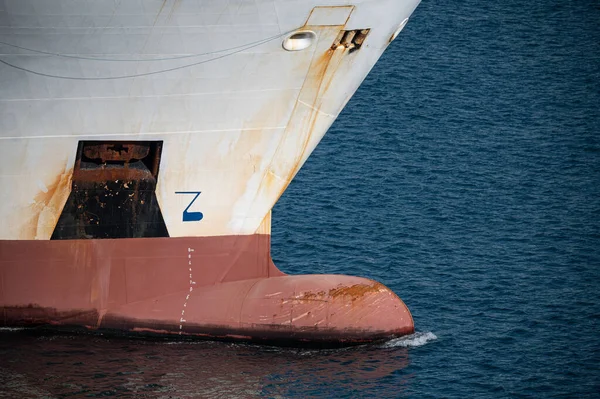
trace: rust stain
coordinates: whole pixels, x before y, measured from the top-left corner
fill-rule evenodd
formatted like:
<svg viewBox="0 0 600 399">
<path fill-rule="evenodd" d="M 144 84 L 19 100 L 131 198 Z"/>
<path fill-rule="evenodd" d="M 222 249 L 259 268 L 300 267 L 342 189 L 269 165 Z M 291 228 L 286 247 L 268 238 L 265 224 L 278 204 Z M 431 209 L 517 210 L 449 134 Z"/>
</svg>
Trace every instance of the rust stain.
<svg viewBox="0 0 600 399">
<path fill-rule="evenodd" d="M 316 110 L 315 106 L 317 102 L 323 94 L 322 85 L 326 75 L 329 65 L 334 54 L 334 50 L 329 49 L 312 60 L 307 73 L 307 76 L 300 93 L 304 92 L 307 87 L 311 87 L 318 81 L 318 86 L 310 105 L 313 107 L 310 112 L 308 119 L 310 125 L 305 138 L 301 149 L 297 154 L 294 165 L 291 169 L 289 174 L 283 179 L 287 182 L 282 189 L 278 192 L 277 198 L 280 197 L 290 183 L 292 178 L 299 168 L 298 165 L 305 150 L 307 144 L 312 134 L 312 128 L 314 127 Z M 288 124 L 288 128 L 293 119 L 298 113 L 299 105 L 297 101 Z M 289 134 L 295 135 L 299 131 L 304 133 L 304 129 L 295 129 L 291 133 L 286 131 L 286 135 L 282 138 L 282 142 L 287 138 Z M 280 147 L 275 151 L 274 159 L 280 155 Z M 263 183 L 272 183 L 272 177 L 267 181 Z M 269 169 L 267 174 L 273 174 Z"/>
<path fill-rule="evenodd" d="M 336 73 L 329 74 L 329 79 L 325 82 L 331 61 L 336 50 L 330 48 L 319 56 L 311 65 L 309 69 L 309 75 L 311 78 L 306 80 L 305 84 L 319 81 L 317 90 L 312 102 L 310 113 L 308 117 L 309 125 L 305 132 L 303 141 L 295 159 L 294 164 L 284 179 L 285 183 L 277 193 L 276 199 L 280 198 L 287 188 L 301 167 L 302 160 L 314 131 L 320 109 L 318 102 L 322 99 L 324 93 L 328 91 Z M 336 69 L 341 65 L 341 60 Z M 297 112 L 296 108 L 293 113 Z"/>
<path fill-rule="evenodd" d="M 353 300 L 363 297 L 370 293 L 378 293 L 385 289 L 385 285 L 376 282 L 373 285 L 357 284 L 350 286 L 344 286 L 332 289 L 329 290 L 329 296 L 335 299 L 341 297 L 349 297 Z"/>
<path fill-rule="evenodd" d="M 348 48 L 333 49 L 328 45 L 323 51 L 314 54 L 307 70 L 305 80 L 300 91 L 296 102 L 288 121 L 286 129 L 269 163 L 262 174 L 256 195 L 266 195 L 274 203 L 279 199 L 301 167 L 315 135 L 318 124 L 323 118 L 321 108 L 324 95 L 329 91 L 339 69 L 348 54 Z M 321 30 L 323 36 L 320 40 L 334 40 L 344 26 L 330 26 L 326 27 L 312 27 L 316 30 Z M 288 152 L 291 148 L 291 144 L 295 144 L 292 149 L 293 153 Z M 256 203 L 257 196 L 251 202 Z"/>
<path fill-rule="evenodd" d="M 31 212 L 35 215 L 30 224 L 26 229 L 30 231 L 27 238 L 32 239 L 49 239 L 57 222 L 63 207 L 66 202 L 71 190 L 71 185 L 73 170 L 69 169 L 65 173 L 58 175 L 46 191 L 40 191 L 34 198 L 31 207 Z"/>
<path fill-rule="evenodd" d="M 371 285 L 361 284 L 357 284 L 350 286 L 340 286 L 336 288 L 333 288 L 326 292 L 322 290 L 317 292 L 309 291 L 304 292 L 300 295 L 294 298 L 295 301 L 318 301 L 337 300 L 341 299 L 355 301 L 364 297 L 372 293 L 378 293 L 383 291 L 387 288 L 383 284 L 375 282 Z"/>
<path fill-rule="evenodd" d="M 271 211 L 269 211 L 265 216 L 265 217 L 259 226 L 256 231 L 256 234 L 261 234 L 270 235 L 271 233 Z"/>
<path fill-rule="evenodd" d="M 316 60 L 314 67 L 316 71 L 316 76 L 313 80 L 320 82 L 314 101 L 312 105 L 316 105 L 317 100 L 322 96 L 323 92 L 327 90 L 328 86 L 323 90 L 322 86 L 326 76 L 327 71 L 334 54 L 336 50 L 329 48 Z"/>
<path fill-rule="evenodd" d="M 304 292 L 301 297 L 300 297 L 296 299 L 303 300 L 323 300 L 324 298 L 327 294 L 325 291 L 321 291 L 315 292 L 307 291 L 309 292 Z"/>
<path fill-rule="evenodd" d="M 312 107 L 309 118 L 310 125 L 307 131 L 300 151 L 293 167 L 286 179 L 287 183 L 283 190 L 279 193 L 279 197 L 281 196 L 301 167 L 301 163 L 310 141 L 314 133 L 320 110 L 323 96 L 329 89 L 336 75 L 337 70 L 341 64 L 343 57 L 347 51 L 346 48 L 342 51 L 330 48 L 317 59 L 315 69 L 318 71 L 315 79 L 319 81 L 318 89 L 311 105 Z M 331 62 L 336 52 L 340 52 L 339 56 L 340 60 L 332 71 L 330 71 Z"/>
<path fill-rule="evenodd" d="M 267 169 L 266 173 L 263 178 L 261 182 L 266 187 L 268 191 L 271 191 L 272 187 L 277 187 L 278 182 L 280 181 L 274 173 L 269 169 Z M 286 186 L 286 188 L 289 183 L 288 181 L 285 185 Z M 279 197 L 282 193 L 282 190 L 278 195 Z"/>
</svg>

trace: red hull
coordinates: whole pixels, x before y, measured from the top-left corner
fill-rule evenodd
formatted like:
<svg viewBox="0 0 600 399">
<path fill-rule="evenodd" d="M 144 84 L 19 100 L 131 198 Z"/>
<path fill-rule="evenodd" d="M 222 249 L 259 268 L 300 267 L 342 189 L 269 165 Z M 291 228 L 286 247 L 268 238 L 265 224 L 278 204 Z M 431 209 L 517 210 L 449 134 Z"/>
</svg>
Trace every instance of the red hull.
<svg viewBox="0 0 600 399">
<path fill-rule="evenodd" d="M 363 278 L 333 275 L 288 276 L 279 271 L 272 262 L 269 251 L 271 236 L 258 234 L 249 236 L 174 238 L 114 239 L 30 241 L 0 241 L 0 322 L 7 326 L 44 325 L 116 330 L 134 332 L 278 342 L 349 344 L 383 339 L 412 333 L 414 329 L 412 317 L 403 302 L 391 291 L 379 283 Z"/>
</svg>

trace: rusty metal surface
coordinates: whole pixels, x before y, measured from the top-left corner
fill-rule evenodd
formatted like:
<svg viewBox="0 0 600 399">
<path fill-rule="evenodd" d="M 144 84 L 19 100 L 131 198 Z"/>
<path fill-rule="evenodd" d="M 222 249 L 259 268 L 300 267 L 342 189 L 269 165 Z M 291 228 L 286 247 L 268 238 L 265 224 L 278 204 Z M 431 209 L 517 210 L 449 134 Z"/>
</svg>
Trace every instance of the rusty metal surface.
<svg viewBox="0 0 600 399">
<path fill-rule="evenodd" d="M 145 168 L 137 168 L 128 164 L 116 167 L 114 166 L 104 166 L 95 168 L 75 170 L 72 177 L 74 187 L 81 187 L 91 183 L 101 183 L 109 181 L 113 182 L 117 180 L 121 180 L 125 182 L 124 184 L 131 185 L 136 181 L 153 181 L 155 180 L 150 171 Z"/>
<path fill-rule="evenodd" d="M 100 160 L 101 162 L 118 161 L 129 162 L 133 160 L 140 160 L 149 155 L 151 145 L 142 143 L 99 143 L 97 144 L 88 144 L 83 147 L 83 155 L 88 158 L 94 160 Z"/>
</svg>

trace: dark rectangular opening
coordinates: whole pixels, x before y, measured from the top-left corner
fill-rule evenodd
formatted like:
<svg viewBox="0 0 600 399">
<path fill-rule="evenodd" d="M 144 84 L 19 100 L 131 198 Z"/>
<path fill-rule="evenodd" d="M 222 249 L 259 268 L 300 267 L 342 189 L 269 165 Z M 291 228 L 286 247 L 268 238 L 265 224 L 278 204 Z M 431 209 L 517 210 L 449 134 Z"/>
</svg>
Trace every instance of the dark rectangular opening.
<svg viewBox="0 0 600 399">
<path fill-rule="evenodd" d="M 168 233 L 155 192 L 157 184 L 163 141 L 80 141 L 78 144 L 70 194 L 59 218 L 51 239 L 86 239 L 168 237 Z"/>
</svg>

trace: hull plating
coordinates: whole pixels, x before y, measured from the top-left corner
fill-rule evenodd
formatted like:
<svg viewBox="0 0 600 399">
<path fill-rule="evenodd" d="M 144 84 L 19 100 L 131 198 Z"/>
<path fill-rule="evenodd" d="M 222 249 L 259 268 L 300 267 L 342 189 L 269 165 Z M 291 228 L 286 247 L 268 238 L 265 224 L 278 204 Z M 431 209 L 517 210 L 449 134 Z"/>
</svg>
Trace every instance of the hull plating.
<svg viewBox="0 0 600 399">
<path fill-rule="evenodd" d="M 92 330 L 107 329 L 136 332 L 261 341 L 304 341 L 328 343 L 347 343 L 366 342 L 411 333 L 414 329 L 409 311 L 397 296 L 381 284 L 364 278 L 332 275 L 286 276 L 274 266 L 268 254 L 270 237 L 266 235 L 193 238 L 159 238 L 103 240 L 27 241 L 0 241 L 0 273 L 4 281 L 0 295 L 2 324 L 13 326 L 83 326 Z"/>
<path fill-rule="evenodd" d="M 81 3 L 62 0 L 5 0 L 0 13 L 0 217 L 0 321 L 7 325 L 50 325 L 243 339 L 333 342 L 360 342 L 413 332 L 412 318 L 403 302 L 387 288 L 371 280 L 342 276 L 286 276 L 273 265 L 270 255 L 270 211 L 379 57 L 405 24 L 420 0 L 328 0 L 325 4 L 314 0 L 198 1 L 182 0 L 122 2 L 103 0 Z"/>
</svg>

